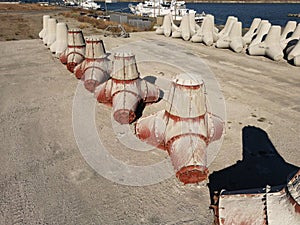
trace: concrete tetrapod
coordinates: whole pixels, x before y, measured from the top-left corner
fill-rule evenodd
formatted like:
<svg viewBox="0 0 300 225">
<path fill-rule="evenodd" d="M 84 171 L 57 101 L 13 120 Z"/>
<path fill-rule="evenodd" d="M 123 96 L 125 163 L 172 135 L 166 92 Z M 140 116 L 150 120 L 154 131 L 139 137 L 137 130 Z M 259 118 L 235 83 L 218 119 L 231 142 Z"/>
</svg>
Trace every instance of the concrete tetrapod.
<svg viewBox="0 0 300 225">
<path fill-rule="evenodd" d="M 190 183 L 197 183 L 207 179 L 208 174 L 206 149 L 209 143 L 220 138 L 223 132 L 223 121 L 219 118 L 207 112 L 204 82 L 193 78 L 190 74 L 181 74 L 173 82 L 169 94 L 166 109 L 144 118 L 139 119 L 136 125 L 136 134 L 138 138 L 147 143 L 162 149 L 167 150 L 170 156 L 177 178 L 185 184 Z"/>
<path fill-rule="evenodd" d="M 270 29 L 271 25 L 268 20 L 262 20 L 260 23 L 259 27 L 257 29 L 256 36 L 251 42 L 249 45 L 249 47 L 254 46 L 262 42 L 264 37 L 266 36 L 264 35 L 267 35 Z"/>
<path fill-rule="evenodd" d="M 41 31 L 40 30 L 39 35 L 40 39 L 43 39 L 45 36 L 47 32 L 48 23 L 48 19 L 51 17 L 48 15 L 44 15 L 43 18 L 43 27 Z"/>
<path fill-rule="evenodd" d="M 297 26 L 297 22 L 295 21 L 288 21 L 285 27 L 282 32 L 280 39 L 281 48 L 284 49 L 287 45 L 290 40 L 291 40 L 290 37 L 293 36 L 288 34 L 293 34 Z"/>
<path fill-rule="evenodd" d="M 204 18 L 201 25 L 200 29 L 197 30 L 196 34 L 193 35 L 191 39 L 192 42 L 203 42 L 205 45 L 210 46 L 213 44 L 214 40 L 214 36 L 216 36 L 214 22 L 214 16 L 209 14 L 207 14 Z"/>
<path fill-rule="evenodd" d="M 48 19 L 46 16 L 46 22 L 44 31 L 44 35 L 42 39 L 45 46 L 46 44 L 47 46 L 49 31 L 48 32 L 49 29 L 49 20 L 54 18 L 49 17 Z"/>
<path fill-rule="evenodd" d="M 68 30 L 68 46 L 65 50 L 60 56 L 60 60 L 62 63 L 67 65 L 67 69 L 71 72 L 73 73 L 74 72 L 74 68 L 84 60 L 85 51 L 86 47 L 85 42 L 82 31 L 81 29 L 75 29 L 77 28 L 73 29 Z"/>
<path fill-rule="evenodd" d="M 168 15 L 165 15 L 163 20 L 163 24 L 162 26 L 157 28 L 156 30 L 156 34 L 163 34 L 167 37 L 170 37 L 172 32 L 171 27 L 172 29 L 172 15 L 170 14 L 166 14 Z"/>
<path fill-rule="evenodd" d="M 56 28 L 57 20 L 54 18 L 50 18 L 49 20 L 48 18 L 48 22 L 47 37 L 47 42 L 44 44 L 46 44 L 49 49 L 51 45 L 55 42 L 56 38 Z"/>
<path fill-rule="evenodd" d="M 266 37 L 265 41 L 253 46 L 249 46 L 248 50 L 250 55 L 264 55 L 276 61 L 277 61 L 283 58 L 283 51 L 280 45 L 280 41 L 281 27 L 276 25 L 272 25 L 274 26 L 271 26 L 270 30 Z"/>
<path fill-rule="evenodd" d="M 158 101 L 159 97 L 160 91 L 158 87 L 140 78 L 134 54 L 128 53 L 116 53 L 114 56 L 112 73 L 111 74 L 111 79 L 104 83 L 99 85 L 95 90 L 95 96 L 98 102 L 107 104 L 112 105 L 113 109 L 113 116 L 115 120 L 121 124 L 127 124 L 131 123 L 135 120 L 138 107 L 145 103 L 152 103 Z"/>
<path fill-rule="evenodd" d="M 249 29 L 245 35 L 244 34 L 243 39 L 244 45 L 250 44 L 252 40 L 252 38 L 256 35 L 260 22 L 261 24 L 261 19 L 259 18 L 254 18 Z"/>
<path fill-rule="evenodd" d="M 84 85 L 87 90 L 93 93 L 96 87 L 110 78 L 109 73 L 109 61 L 106 54 L 104 46 L 103 41 L 98 38 L 91 37 L 86 39 L 86 50 L 85 57 L 84 61 L 75 67 L 74 72 L 75 76 L 79 79 L 84 80 Z"/>
<path fill-rule="evenodd" d="M 223 190 L 221 191 L 220 196 L 215 197 L 217 205 L 214 206 L 215 210 L 215 224 L 221 225 L 244 224 L 267 225 L 290 224 L 300 224 L 300 169 L 289 181 L 286 186 L 282 185 L 273 187 L 269 186 L 265 188 L 260 188 L 248 190 L 229 191 Z"/>
<path fill-rule="evenodd" d="M 56 24 L 56 39 L 54 43 L 50 46 L 50 51 L 55 54 L 55 56 L 59 57 L 60 54 L 67 48 L 68 44 L 68 28 L 66 23 L 60 22 Z"/>
</svg>

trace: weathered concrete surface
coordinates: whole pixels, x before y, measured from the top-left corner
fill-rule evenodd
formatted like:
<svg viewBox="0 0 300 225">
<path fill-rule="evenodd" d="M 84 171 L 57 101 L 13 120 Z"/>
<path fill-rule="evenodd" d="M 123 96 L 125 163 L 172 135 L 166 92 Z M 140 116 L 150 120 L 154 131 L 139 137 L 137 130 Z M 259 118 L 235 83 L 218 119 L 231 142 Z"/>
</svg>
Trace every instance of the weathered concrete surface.
<svg viewBox="0 0 300 225">
<path fill-rule="evenodd" d="M 218 199 L 218 211 L 216 214 L 217 219 L 216 224 L 259 224 L 299 224 L 300 220 L 300 205 L 297 201 L 299 198 L 300 192 L 299 185 L 300 187 L 299 178 L 300 170 L 296 174 L 292 173 L 291 177 L 286 178 L 288 183 L 287 186 L 284 185 L 272 187 L 267 185 L 265 188 L 259 189 L 242 190 L 235 192 L 230 192 L 222 191 Z"/>
<path fill-rule="evenodd" d="M 1 55 L 0 60 L 0 138 L 1 142 L 0 185 L 0 224 L 32 224 L 36 223 L 61 224 L 211 224 L 214 218 L 208 209 L 210 202 L 208 189 L 204 184 L 183 186 L 173 177 L 158 184 L 144 187 L 134 187 L 119 185 L 102 177 L 92 170 L 80 154 L 74 138 L 72 126 L 72 102 L 78 81 L 67 70 L 49 51 L 40 40 L 0 42 Z M 199 57 L 209 66 L 219 82 L 225 98 L 227 109 L 226 135 L 221 150 L 208 169 L 212 172 L 220 170 L 236 163 L 242 156 L 242 147 L 241 132 L 243 127 L 247 125 L 257 126 L 266 131 L 279 154 L 288 162 L 300 166 L 299 138 L 300 128 L 300 69 L 283 61 L 275 62 L 263 57 L 253 57 L 224 50 L 156 35 L 156 33 L 135 33 L 128 39 L 103 38 L 106 48 L 110 49 L 131 42 L 143 40 L 145 48 L 151 44 L 152 48 L 143 51 L 164 56 L 164 49 L 174 49 L 174 59 L 177 51 L 176 47 L 181 48 L 180 53 L 186 55 L 186 61 L 191 56 Z M 105 139 L 105 143 L 114 155 L 128 162 L 135 160 L 143 165 L 155 161 L 159 161 L 167 155 L 154 151 L 147 153 L 127 151 L 114 135 L 109 118 L 111 112 L 108 107 L 97 105 L 96 112 L 96 121 L 98 129 Z M 139 69 L 144 76 L 151 74 L 164 77 L 172 77 L 176 75 L 175 69 L 165 68 L 160 65 L 148 63 L 139 63 Z M 159 103 L 154 108 L 146 107 L 145 116 L 160 108 Z M 180 68 L 180 61 L 175 64 Z"/>
</svg>

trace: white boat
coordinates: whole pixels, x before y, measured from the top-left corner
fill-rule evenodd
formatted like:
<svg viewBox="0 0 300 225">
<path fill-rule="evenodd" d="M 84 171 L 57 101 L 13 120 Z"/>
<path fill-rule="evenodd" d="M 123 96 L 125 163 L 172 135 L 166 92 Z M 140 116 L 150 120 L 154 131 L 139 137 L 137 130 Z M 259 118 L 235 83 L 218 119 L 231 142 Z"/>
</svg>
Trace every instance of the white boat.
<svg viewBox="0 0 300 225">
<path fill-rule="evenodd" d="M 65 6 L 69 6 L 73 7 L 78 6 L 78 4 L 71 0 L 65 0 L 63 1 Z"/>
<path fill-rule="evenodd" d="M 114 3 L 118 2 L 118 0 L 105 0 L 105 3 Z"/>
<path fill-rule="evenodd" d="M 174 20 L 181 20 L 184 15 L 190 12 L 192 12 L 196 13 L 196 11 L 192 9 L 187 9 L 184 1 L 179 1 L 173 0 L 169 2 L 162 0 L 150 0 L 148 1 L 143 2 L 145 3 L 140 3 L 136 5 L 129 4 L 128 6 L 132 13 L 136 15 L 142 16 L 153 17 L 162 16 L 166 15 L 170 13 L 172 14 Z M 203 13 L 197 17 L 197 13 L 196 16 L 196 20 L 201 20 L 205 14 Z"/>
<path fill-rule="evenodd" d="M 85 0 L 87 1 L 83 1 L 80 5 L 83 9 L 94 10 L 100 10 L 100 8 L 101 6 L 92 0 Z"/>
</svg>

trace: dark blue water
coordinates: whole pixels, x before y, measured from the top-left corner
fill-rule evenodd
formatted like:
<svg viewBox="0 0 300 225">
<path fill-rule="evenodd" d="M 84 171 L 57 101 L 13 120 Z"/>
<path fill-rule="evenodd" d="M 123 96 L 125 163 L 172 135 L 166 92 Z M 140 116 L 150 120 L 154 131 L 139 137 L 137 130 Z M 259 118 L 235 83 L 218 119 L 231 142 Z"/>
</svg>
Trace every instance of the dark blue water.
<svg viewBox="0 0 300 225">
<path fill-rule="evenodd" d="M 300 18 L 286 16 L 290 13 L 295 14 L 300 13 L 300 4 L 249 4 L 227 3 L 186 3 L 187 7 L 195 10 L 199 13 L 203 12 L 213 14 L 215 17 L 215 23 L 219 25 L 221 24 L 225 24 L 227 17 L 231 15 L 238 17 L 241 22 L 243 23 L 243 27 L 250 27 L 253 18 L 257 17 L 268 20 L 274 25 L 279 25 L 284 26 L 288 20 L 294 20 L 300 23 Z M 126 12 L 130 12 L 127 7 L 130 2 L 120 2 L 118 3 L 114 3 L 106 4 L 108 10 L 114 10 Z M 101 2 L 101 7 L 104 8 L 105 4 Z M 133 5 L 138 4 L 136 3 L 132 3 Z"/>
<path fill-rule="evenodd" d="M 116 3 L 107 3 L 106 5 L 107 9 L 111 11 L 115 11 L 127 13 L 130 13 L 130 11 L 128 7 L 129 4 L 137 5 L 139 3 L 135 2 L 120 2 Z M 101 6 L 101 8 L 104 8 L 105 7 L 105 3 L 104 2 L 100 2 Z"/>
<path fill-rule="evenodd" d="M 288 20 L 295 20 L 300 22 L 300 18 L 286 16 L 290 13 L 295 14 L 300 13 L 300 4 L 223 4 L 219 4 L 197 3 L 199 4 L 191 3 L 187 3 L 187 8 L 194 8 L 199 13 L 203 12 L 215 15 L 215 24 L 224 24 L 228 16 L 231 15 L 238 17 L 241 22 L 243 23 L 243 27 L 250 27 L 253 18 L 257 17 L 268 20 L 274 25 L 279 25 L 284 26 Z"/>
</svg>

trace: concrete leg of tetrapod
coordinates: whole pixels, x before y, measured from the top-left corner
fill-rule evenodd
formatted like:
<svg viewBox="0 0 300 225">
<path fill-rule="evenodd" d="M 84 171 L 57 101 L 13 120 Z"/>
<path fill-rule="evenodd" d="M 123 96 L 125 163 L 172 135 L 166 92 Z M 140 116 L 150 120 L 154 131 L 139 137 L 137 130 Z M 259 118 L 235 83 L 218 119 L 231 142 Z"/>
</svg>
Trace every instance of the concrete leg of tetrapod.
<svg viewBox="0 0 300 225">
<path fill-rule="evenodd" d="M 172 33 L 172 16 L 171 14 L 167 14 L 164 18 L 163 27 L 164 31 L 163 33 L 166 37 L 170 37 Z"/>
<path fill-rule="evenodd" d="M 50 51 L 55 54 L 56 57 L 60 57 L 58 56 L 67 48 L 68 44 L 68 29 L 67 24 L 63 22 L 58 22 L 56 28 L 56 39 L 54 43 L 50 46 Z"/>
<path fill-rule="evenodd" d="M 244 45 L 249 44 L 250 44 L 250 43 L 258 28 L 260 23 L 261 23 L 261 19 L 259 18 L 254 18 L 249 29 L 245 35 L 244 34 L 243 39 Z"/>
<path fill-rule="evenodd" d="M 300 39 L 300 24 L 299 22 L 293 33 L 291 36 L 291 39 Z"/>
<path fill-rule="evenodd" d="M 196 32 L 196 25 L 197 25 L 195 21 L 195 16 L 196 12 L 194 11 L 190 11 L 189 14 L 189 21 L 190 33 L 190 37 L 192 37 Z"/>
<path fill-rule="evenodd" d="M 45 30 L 47 30 L 48 20 L 50 17 L 49 15 L 44 15 L 43 18 L 43 27 L 41 31 L 40 30 L 39 35 L 40 39 L 43 39 L 47 31 Z"/>
<path fill-rule="evenodd" d="M 225 35 L 226 36 L 228 36 L 232 26 L 234 22 L 236 22 L 239 20 L 236 17 L 232 16 L 228 16 L 228 17 L 225 24 L 223 29 L 217 34 L 218 38 L 218 39 Z"/>
<path fill-rule="evenodd" d="M 300 55 L 298 55 L 294 57 L 293 62 L 294 60 L 294 65 L 296 66 L 300 66 Z"/>
<path fill-rule="evenodd" d="M 187 41 L 189 40 L 191 36 L 190 35 L 191 31 L 190 33 L 190 23 L 189 14 L 187 14 L 183 16 L 181 22 L 180 27 L 182 32 L 181 35 L 183 39 L 183 40 Z"/>
<path fill-rule="evenodd" d="M 296 28 L 297 24 L 297 22 L 295 21 L 288 21 L 286 25 L 281 34 L 280 39 L 281 48 L 284 49 L 285 49 L 285 48 L 290 40 L 291 34 L 293 34 Z"/>
<path fill-rule="evenodd" d="M 277 61 L 283 58 L 283 50 L 280 45 L 280 40 L 281 28 L 282 27 L 273 25 L 270 29 L 270 30 L 265 40 L 266 46 L 267 46 L 265 54 L 267 56 L 275 61 Z"/>
<path fill-rule="evenodd" d="M 231 41 L 230 42 L 229 46 L 233 51 L 238 53 L 242 51 L 243 49 L 242 29 L 242 23 L 240 22 L 236 22 L 233 26 L 230 32 L 229 36 Z"/>
<path fill-rule="evenodd" d="M 204 28 L 203 26 L 203 34 L 204 32 L 203 39 L 203 43 L 207 46 L 211 46 L 213 44 L 214 40 L 215 31 L 214 16 L 209 14 L 205 16 L 208 17 L 208 20 L 205 26 Z"/>
<path fill-rule="evenodd" d="M 50 50 L 50 46 L 55 42 L 56 38 L 56 32 L 57 20 L 54 18 L 50 18 L 48 21 L 47 39 L 47 41 L 46 45 Z"/>
<path fill-rule="evenodd" d="M 297 43 L 295 45 L 291 50 L 289 54 L 288 55 L 287 59 L 290 60 L 291 60 L 297 56 L 300 55 L 300 38 Z"/>
<path fill-rule="evenodd" d="M 172 33 L 171 37 L 174 38 L 181 38 L 181 34 L 182 32 L 180 27 L 176 26 L 174 22 L 172 22 L 172 28 L 171 26 Z"/>
<path fill-rule="evenodd" d="M 249 45 L 249 47 L 254 46 L 262 42 L 264 37 L 267 35 L 271 26 L 271 22 L 270 24 L 268 20 L 262 20 L 258 28 L 256 33 L 256 37 L 253 39 Z"/>
</svg>

